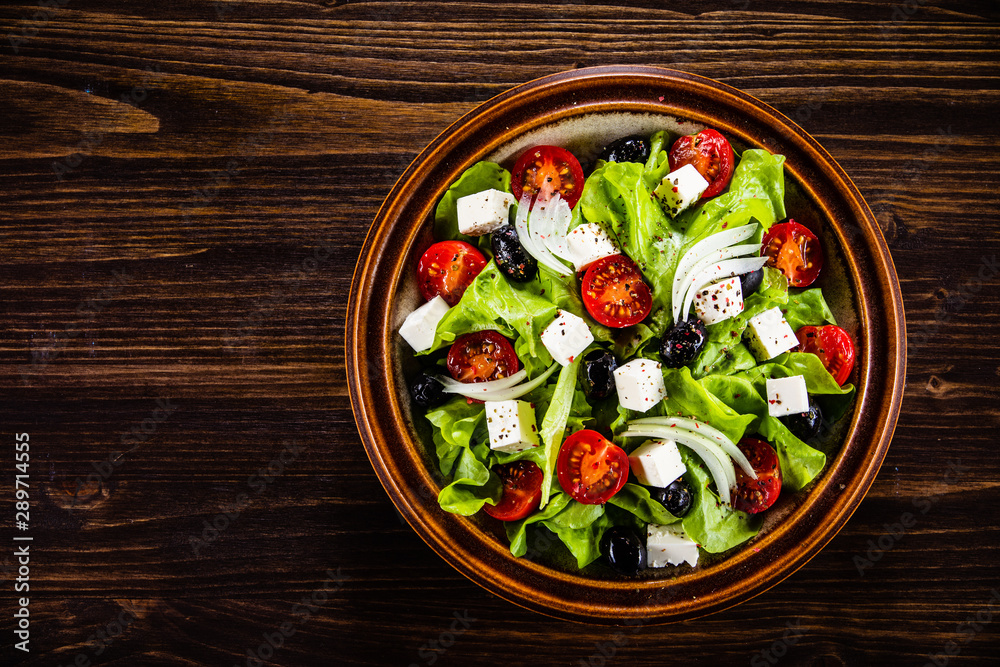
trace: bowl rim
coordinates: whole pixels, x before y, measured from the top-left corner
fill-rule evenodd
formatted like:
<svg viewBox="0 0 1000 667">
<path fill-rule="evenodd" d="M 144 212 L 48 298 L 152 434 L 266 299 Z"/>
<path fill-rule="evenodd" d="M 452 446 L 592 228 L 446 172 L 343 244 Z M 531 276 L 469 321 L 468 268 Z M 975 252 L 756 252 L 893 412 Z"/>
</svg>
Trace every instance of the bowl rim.
<svg viewBox="0 0 1000 667">
<path fill-rule="evenodd" d="M 513 603 L 557 618 L 590 622 L 618 623 L 629 619 L 652 623 L 679 621 L 726 609 L 762 593 L 799 569 L 839 532 L 869 490 L 885 457 L 900 412 L 906 365 L 906 335 L 901 293 L 892 260 L 878 224 L 854 183 L 826 150 L 797 124 L 760 100 L 720 82 L 684 72 L 657 67 L 613 65 L 572 70 L 539 78 L 515 87 L 480 104 L 447 127 L 419 153 L 396 182 L 373 221 L 359 255 L 348 301 L 345 348 L 349 391 L 355 420 L 372 467 L 398 511 L 430 547 L 470 580 Z M 451 182 L 471 164 L 521 134 L 564 118 L 615 110 L 678 116 L 732 133 L 750 146 L 762 143 L 750 133 L 767 129 L 778 144 L 793 148 L 802 159 L 786 167 L 806 195 L 822 210 L 839 242 L 858 308 L 860 383 L 851 423 L 840 450 L 788 519 L 762 537 L 752 550 L 742 545 L 716 567 L 671 579 L 609 581 L 584 577 L 511 556 L 505 545 L 492 544 L 468 518 L 427 510 L 428 491 L 438 485 L 413 457 L 423 445 L 412 436 L 392 385 L 393 335 L 388 314 L 409 251 L 440 194 L 415 196 L 422 181 Z M 531 114 L 530 105 L 542 99 L 558 101 L 555 111 Z M 394 223 L 404 211 L 422 206 L 424 212 L 403 225 Z M 528 115 L 527 122 L 504 125 L 514 112 Z M 692 102 L 711 103 L 713 115 L 687 105 Z M 610 101 L 597 94 L 609 90 L 628 97 Z M 378 274 L 389 275 L 389 284 L 374 285 Z M 487 142 L 480 139 L 485 128 L 494 129 Z M 380 443 L 406 444 L 388 451 Z M 665 99 L 664 91 L 689 100 Z M 825 180 L 804 177 L 810 169 Z M 882 306 L 876 313 L 867 305 L 877 302 Z M 855 244 L 868 250 L 862 255 L 854 251 Z M 404 479 L 397 473 L 405 466 L 409 474 Z"/>
</svg>

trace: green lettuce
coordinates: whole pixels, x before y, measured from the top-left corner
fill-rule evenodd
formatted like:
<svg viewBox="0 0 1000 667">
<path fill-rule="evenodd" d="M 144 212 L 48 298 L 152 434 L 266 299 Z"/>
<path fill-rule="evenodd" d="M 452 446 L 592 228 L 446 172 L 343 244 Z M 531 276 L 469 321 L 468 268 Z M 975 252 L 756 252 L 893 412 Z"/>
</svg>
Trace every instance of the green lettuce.
<svg viewBox="0 0 1000 667">
<path fill-rule="evenodd" d="M 491 260 L 471 283 L 458 303 L 449 310 L 437 325 L 434 344 L 425 354 L 452 342 L 460 335 L 474 331 L 495 330 L 509 338 L 522 337 L 524 353 L 539 360 L 543 368 L 552 363 L 551 357 L 541 341 L 540 332 L 555 318 L 557 309 L 552 302 L 539 294 L 532 284 L 522 285 L 509 282 Z"/>
<path fill-rule="evenodd" d="M 717 495 L 708 488 L 712 478 L 702 467 L 701 460 L 683 445 L 678 445 L 682 460 L 688 468 L 684 478 L 693 490 L 693 504 L 687 515 L 680 521 L 686 534 L 708 553 L 718 553 L 726 551 L 744 542 L 757 534 L 763 521 L 759 515 L 752 516 L 723 505 Z"/>
<path fill-rule="evenodd" d="M 441 490 L 438 497 L 438 501 L 443 510 L 453 513 L 467 516 L 477 513 L 487 501 L 495 505 L 502 497 L 502 484 L 499 478 L 488 466 L 490 450 L 487 443 L 481 443 L 461 449 L 454 470 L 452 483 Z"/>
<path fill-rule="evenodd" d="M 792 329 L 796 331 L 804 325 L 821 326 L 825 324 L 836 324 L 836 321 L 819 288 L 813 288 L 799 291 L 793 291 L 789 294 L 787 304 L 782 310 L 785 318 Z"/>
<path fill-rule="evenodd" d="M 608 503 L 628 512 L 639 520 L 635 526 L 644 530 L 645 524 L 652 523 L 663 525 L 676 523 L 679 519 L 673 515 L 658 501 L 652 498 L 649 490 L 645 487 L 629 482 L 617 493 L 609 499 Z"/>
<path fill-rule="evenodd" d="M 432 436 L 438 458 L 440 471 L 444 475 L 450 475 L 457 459 L 463 448 L 468 449 L 473 441 L 479 442 L 488 437 L 482 404 L 469 404 L 464 397 L 456 397 L 439 407 L 427 412 L 426 417 L 433 425 Z"/>
<path fill-rule="evenodd" d="M 544 456 L 541 507 L 545 506 L 549 499 L 552 487 L 557 483 L 554 479 L 555 464 L 560 447 L 563 441 L 573 404 L 574 395 L 577 391 L 577 376 L 582 354 L 561 369 L 550 403 L 545 411 L 540 431 Z"/>
<path fill-rule="evenodd" d="M 829 373 L 815 354 L 793 352 L 780 355 L 771 361 L 731 376 L 707 376 L 701 380 L 702 385 L 733 409 L 755 415 L 757 419 L 749 426 L 775 446 L 781 467 L 783 488 L 793 491 L 803 488 L 820 474 L 826 463 L 826 455 L 802 441 L 792 434 L 781 421 L 768 414 L 766 398 L 766 379 L 800 375 L 804 377 L 808 391 L 819 400 L 824 398 L 824 420 L 833 421 L 839 418 L 852 402 L 855 391 L 852 385 L 841 387 Z M 830 410 L 830 416 L 825 415 L 827 406 Z"/>
</svg>

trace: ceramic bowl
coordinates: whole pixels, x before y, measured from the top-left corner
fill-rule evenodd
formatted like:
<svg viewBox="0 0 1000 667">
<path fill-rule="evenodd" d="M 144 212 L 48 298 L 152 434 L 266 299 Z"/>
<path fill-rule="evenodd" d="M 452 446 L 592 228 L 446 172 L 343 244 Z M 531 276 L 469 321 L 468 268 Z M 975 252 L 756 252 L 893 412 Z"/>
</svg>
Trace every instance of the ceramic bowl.
<svg viewBox="0 0 1000 667">
<path fill-rule="evenodd" d="M 417 156 L 392 189 L 371 226 L 355 271 L 348 311 L 346 350 L 349 385 L 355 420 L 374 470 L 398 510 L 425 541 L 459 572 L 492 592 L 515 603 L 560 618 L 592 622 L 668 622 L 699 616 L 740 603 L 776 584 L 806 563 L 841 529 L 872 484 L 888 448 L 900 406 L 905 368 L 905 330 L 899 285 L 883 236 L 857 188 L 830 155 L 807 133 L 768 105 L 727 85 L 682 72 L 648 67 L 614 66 L 575 70 L 534 80 L 487 101 L 452 124 Z M 573 150 L 585 163 L 610 139 L 667 129 L 689 134 L 707 125 L 723 133 L 737 149 L 760 148 L 784 155 L 788 214 L 819 232 L 828 259 L 820 283 L 840 324 L 849 330 L 857 344 L 857 363 L 851 380 L 859 388 L 853 411 L 840 422 L 824 473 L 805 490 L 781 496 L 756 538 L 718 557 L 703 557 L 698 566 L 647 570 L 641 578 L 623 578 L 598 562 L 579 571 L 559 545 L 535 544 L 526 558 L 513 558 L 498 522 L 483 516 L 463 517 L 443 512 L 436 503 L 437 492 L 449 482 L 438 473 L 427 421 L 413 410 L 406 386 L 418 368 L 411 351 L 396 333 L 402 320 L 420 303 L 414 266 L 421 252 L 430 244 L 434 208 L 442 195 L 467 167 L 486 158 L 509 167 L 522 149 L 538 144 L 558 144 Z"/>
</svg>

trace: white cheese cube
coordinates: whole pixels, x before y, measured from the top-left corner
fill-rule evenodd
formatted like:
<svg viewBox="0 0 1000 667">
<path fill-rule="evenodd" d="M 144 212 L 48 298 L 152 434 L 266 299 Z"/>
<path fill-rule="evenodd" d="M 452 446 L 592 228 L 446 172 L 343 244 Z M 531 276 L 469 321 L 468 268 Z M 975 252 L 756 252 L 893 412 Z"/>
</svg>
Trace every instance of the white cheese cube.
<svg viewBox="0 0 1000 667">
<path fill-rule="evenodd" d="M 506 401 L 485 401 L 485 409 L 491 449 L 509 453 L 514 453 L 538 446 L 540 444 L 534 409 L 530 403 L 518 400 L 508 400 Z"/>
<path fill-rule="evenodd" d="M 687 471 L 675 442 L 668 440 L 650 440 L 643 444 L 632 452 L 628 457 L 630 469 L 642 485 L 662 488 L 666 487 Z"/>
<path fill-rule="evenodd" d="M 766 380 L 766 388 L 769 416 L 780 417 L 809 411 L 809 398 L 806 383 L 803 375 Z"/>
<path fill-rule="evenodd" d="M 594 262 L 605 257 L 616 255 L 621 252 L 610 237 L 598 223 L 586 223 L 575 228 L 567 235 L 567 246 L 569 254 L 577 272 L 581 271 Z"/>
<path fill-rule="evenodd" d="M 694 297 L 694 304 L 697 315 L 707 326 L 736 316 L 744 310 L 741 282 L 738 276 L 710 284 L 698 291 Z"/>
<path fill-rule="evenodd" d="M 586 322 L 581 318 L 566 311 L 559 311 L 556 318 L 540 334 L 541 341 L 551 355 L 560 365 L 565 366 L 569 364 L 593 342 L 594 338 Z"/>
<path fill-rule="evenodd" d="M 647 529 L 647 541 L 646 546 L 648 567 L 664 567 L 668 565 L 679 565 L 685 561 L 692 566 L 697 565 L 698 557 L 698 544 L 687 537 L 680 523 L 668 525 L 648 524 Z"/>
<path fill-rule="evenodd" d="M 399 333 L 417 353 L 431 348 L 434 342 L 437 325 L 448 311 L 449 307 L 446 301 L 439 295 L 409 314 L 400 328 Z"/>
<path fill-rule="evenodd" d="M 617 368 L 613 373 L 620 404 L 624 408 L 642 412 L 646 412 L 667 396 L 660 363 L 647 359 L 637 358 Z"/>
<path fill-rule="evenodd" d="M 459 232 L 471 236 L 481 236 L 489 233 L 509 222 L 509 209 L 515 202 L 513 195 L 496 189 L 491 189 L 462 197 L 457 200 L 457 211 Z"/>
<path fill-rule="evenodd" d="M 793 330 L 788 324 L 778 307 L 773 307 L 749 319 L 747 328 L 748 338 L 748 346 L 758 361 L 766 361 L 798 345 L 798 341 Z"/>
<path fill-rule="evenodd" d="M 666 175 L 654 191 L 654 195 L 659 199 L 664 209 L 671 217 L 675 217 L 681 212 L 698 202 L 704 192 L 708 188 L 709 183 L 692 164 L 687 164 Z"/>
</svg>

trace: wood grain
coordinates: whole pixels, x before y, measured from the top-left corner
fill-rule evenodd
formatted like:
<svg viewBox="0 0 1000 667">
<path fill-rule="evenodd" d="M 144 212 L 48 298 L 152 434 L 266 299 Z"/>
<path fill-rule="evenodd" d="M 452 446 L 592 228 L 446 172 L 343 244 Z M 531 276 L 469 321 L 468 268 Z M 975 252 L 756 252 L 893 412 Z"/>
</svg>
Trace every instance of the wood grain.
<svg viewBox="0 0 1000 667">
<path fill-rule="evenodd" d="M 960 651 L 947 665 L 994 664 L 1000 652 L 1000 625 L 959 626 L 971 614 L 990 612 L 991 591 L 1000 587 L 998 352 L 1000 163 L 1000 10 L 994 2 L 911 2 L 912 15 L 878 2 L 787 1 L 560 3 L 255 2 L 59 0 L 45 14 L 29 2 L 0 7 L 0 384 L 5 441 L 28 431 L 32 445 L 31 654 L 12 647 L 14 557 L 4 549 L 4 663 L 142 665 L 245 665 L 269 652 L 260 646 L 287 621 L 295 630 L 267 660 L 278 665 L 643 664 L 922 665 L 953 641 Z M 352 270 L 371 219 L 403 168 L 436 134 L 480 102 L 526 80 L 565 69 L 615 62 L 671 66 L 736 85 L 799 122 L 839 161 L 872 206 L 890 245 L 904 295 L 910 342 L 904 410 L 880 477 L 851 521 L 814 560 L 777 587 L 733 610 L 669 627 L 601 628 L 550 620 L 494 597 L 455 573 L 404 525 L 378 483 L 360 444 L 347 398 L 343 323 Z M 261 475 L 289 442 L 300 450 L 260 492 Z M 861 574 L 855 562 L 881 540 L 890 547 Z M 886 531 L 908 511 L 917 523 L 890 543 Z M 305 620 L 294 610 L 319 590 L 328 596 Z M 227 526 L 210 542 L 205 527 L 228 510 Z M 4 476 L 13 474 L 13 447 L 5 446 Z M 945 479 L 949 461 L 963 472 Z M 159 399 L 175 410 L 157 413 Z"/>
</svg>

